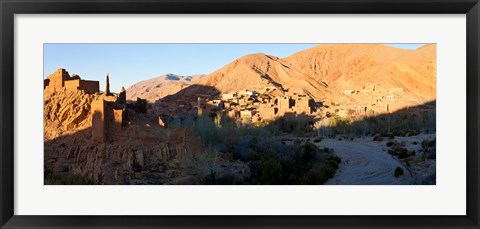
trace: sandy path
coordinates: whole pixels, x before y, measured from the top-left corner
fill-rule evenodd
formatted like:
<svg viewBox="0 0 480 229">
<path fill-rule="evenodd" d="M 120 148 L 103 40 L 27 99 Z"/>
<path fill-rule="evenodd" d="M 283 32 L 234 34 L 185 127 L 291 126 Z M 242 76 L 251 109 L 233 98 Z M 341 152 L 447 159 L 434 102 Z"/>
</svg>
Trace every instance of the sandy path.
<svg viewBox="0 0 480 229">
<path fill-rule="evenodd" d="M 378 142 L 372 141 L 370 137 L 365 139 L 356 139 L 353 141 L 341 141 L 334 139 L 326 139 L 316 144 L 321 147 L 326 147 L 334 149 L 336 154 L 341 157 L 342 161 L 336 174 L 334 177 L 326 182 L 327 185 L 337 184 L 342 185 L 361 185 L 390 184 L 408 184 L 414 180 L 405 167 L 397 160 L 387 153 L 386 141 Z M 404 174 L 398 178 L 394 177 L 394 171 L 396 167 L 400 167 L 404 169 Z"/>
</svg>

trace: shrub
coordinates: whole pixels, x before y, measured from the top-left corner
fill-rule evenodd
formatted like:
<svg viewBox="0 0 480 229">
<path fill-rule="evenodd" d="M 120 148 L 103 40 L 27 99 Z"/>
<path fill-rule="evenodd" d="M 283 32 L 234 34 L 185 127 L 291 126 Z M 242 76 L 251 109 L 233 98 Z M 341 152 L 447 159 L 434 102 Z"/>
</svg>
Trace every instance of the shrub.
<svg viewBox="0 0 480 229">
<path fill-rule="evenodd" d="M 339 164 L 337 162 L 333 161 L 329 161 L 329 166 L 330 164 L 332 168 L 333 167 L 336 171 L 339 167 Z"/>
<path fill-rule="evenodd" d="M 315 145 L 309 142 L 306 142 L 304 146 L 304 152 L 307 153 L 315 153 L 320 151 L 320 149 Z"/>
<path fill-rule="evenodd" d="M 397 166 L 394 172 L 394 176 L 396 177 L 400 177 L 399 176 L 403 175 L 404 172 L 402 168 L 398 167 Z"/>
<path fill-rule="evenodd" d="M 410 156 L 415 156 L 416 155 L 416 151 L 414 150 L 413 149 L 410 153 Z"/>
<path fill-rule="evenodd" d="M 379 135 L 376 135 L 373 139 L 373 141 L 383 141 L 383 137 Z"/>
<path fill-rule="evenodd" d="M 396 136 L 404 136 L 402 137 L 406 136 L 406 132 L 398 130 L 397 130 L 393 132 L 393 135 Z"/>
<path fill-rule="evenodd" d="M 325 170 L 321 169 L 314 169 L 310 170 L 306 177 L 306 179 L 302 182 L 303 184 L 312 185 L 317 185 L 325 183 L 328 179 L 328 178 L 325 173 Z"/>
<path fill-rule="evenodd" d="M 388 142 L 387 142 L 386 146 L 389 147 L 393 146 L 394 144 L 394 142 L 390 141 Z"/>
<path fill-rule="evenodd" d="M 70 173 L 56 173 L 50 170 L 48 170 L 44 172 L 44 180 L 45 184 L 50 185 L 94 185 L 96 184 L 92 179 L 78 175 Z"/>
<path fill-rule="evenodd" d="M 205 153 L 198 153 L 193 156 L 184 162 L 188 168 L 189 173 L 198 175 L 202 179 L 203 184 L 215 184 L 215 176 L 217 172 L 219 165 L 218 161 L 220 160 L 220 156 L 219 152 L 210 146 L 206 148 Z"/>
<path fill-rule="evenodd" d="M 412 156 L 412 155 L 411 151 L 410 154 L 406 148 L 395 148 L 397 149 L 392 149 L 388 150 L 388 153 L 399 158 L 400 159 L 408 158 L 408 157 Z M 413 156 L 415 154 L 414 150 L 413 152 Z"/>
<path fill-rule="evenodd" d="M 331 156 L 331 160 L 335 161 L 337 164 L 341 163 L 341 158 L 337 156 L 333 156 L 332 158 Z"/>
<path fill-rule="evenodd" d="M 228 172 L 226 173 L 221 175 L 217 175 L 216 179 L 214 184 L 221 185 L 238 185 L 244 183 L 232 172 Z"/>
<path fill-rule="evenodd" d="M 334 174 L 335 176 L 336 171 L 339 167 L 341 160 L 338 156 L 330 156 L 326 161 L 324 169 L 325 171 L 325 175 L 329 178 L 333 178 Z"/>
<path fill-rule="evenodd" d="M 216 173 L 214 172 L 206 175 L 205 176 L 203 179 L 203 184 L 210 185 L 215 184 L 215 175 Z"/>
<path fill-rule="evenodd" d="M 263 184 L 280 184 L 282 180 L 282 176 L 283 170 L 282 166 L 279 160 L 275 156 L 271 155 L 268 158 L 262 161 L 262 166 L 261 170 L 262 170 L 260 179 Z"/>
<path fill-rule="evenodd" d="M 336 170 L 332 165 L 328 164 L 324 167 L 324 170 L 327 177 L 328 178 L 330 179 L 331 177 L 332 179 L 335 174 Z"/>
<path fill-rule="evenodd" d="M 421 133 L 417 130 L 412 131 L 408 132 L 407 136 L 410 136 L 408 137 L 412 136 L 416 136 L 420 134 Z"/>
<path fill-rule="evenodd" d="M 433 140 L 424 140 L 422 143 L 422 148 L 431 148 L 434 144 L 436 140 L 435 139 Z"/>
<path fill-rule="evenodd" d="M 395 136 L 394 133 L 390 132 L 386 133 L 382 133 L 381 136 L 384 137 L 388 137 L 390 139 L 394 139 Z"/>
</svg>

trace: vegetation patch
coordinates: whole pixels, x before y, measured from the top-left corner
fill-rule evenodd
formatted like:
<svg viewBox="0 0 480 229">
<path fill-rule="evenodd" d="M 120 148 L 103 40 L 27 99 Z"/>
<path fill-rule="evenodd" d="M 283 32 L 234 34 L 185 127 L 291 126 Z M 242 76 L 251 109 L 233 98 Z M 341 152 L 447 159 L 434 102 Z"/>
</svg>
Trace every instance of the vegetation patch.
<svg viewBox="0 0 480 229">
<path fill-rule="evenodd" d="M 335 175 L 341 161 L 340 157 L 330 155 L 333 150 L 326 148 L 320 148 L 309 142 L 302 145 L 292 145 L 285 151 L 288 153 L 281 153 L 269 151 L 263 152 L 259 152 L 258 155 L 264 155 L 256 160 L 256 163 L 249 163 L 252 173 L 250 184 L 266 184 L 275 185 L 279 184 L 286 185 L 313 185 L 322 184 Z"/>
<path fill-rule="evenodd" d="M 430 148 L 435 144 L 436 140 L 437 139 L 432 139 L 434 140 L 424 140 L 421 145 L 422 145 L 422 148 Z"/>
<path fill-rule="evenodd" d="M 394 145 L 394 142 L 390 141 L 385 144 L 387 145 L 385 146 L 390 147 Z"/>
<path fill-rule="evenodd" d="M 398 177 L 403 175 L 404 174 L 404 170 L 400 167 L 396 167 L 396 169 L 394 171 L 394 176 L 398 178 Z"/>
<path fill-rule="evenodd" d="M 379 135 L 375 135 L 377 136 L 374 136 L 373 141 L 383 141 L 383 137 Z"/>
<path fill-rule="evenodd" d="M 399 158 L 400 159 L 409 158 L 407 157 L 413 156 L 415 155 L 415 151 L 410 151 L 410 152 L 405 148 L 397 147 L 399 148 L 390 149 L 389 148 L 388 153 Z"/>
<path fill-rule="evenodd" d="M 407 136 L 410 136 L 408 137 L 412 136 L 416 136 L 420 134 L 421 133 L 417 130 L 412 131 L 408 132 Z"/>
<path fill-rule="evenodd" d="M 56 173 L 50 170 L 48 170 L 44 172 L 44 184 L 47 185 L 95 185 L 96 183 L 91 179 L 78 175 L 70 173 Z"/>
</svg>

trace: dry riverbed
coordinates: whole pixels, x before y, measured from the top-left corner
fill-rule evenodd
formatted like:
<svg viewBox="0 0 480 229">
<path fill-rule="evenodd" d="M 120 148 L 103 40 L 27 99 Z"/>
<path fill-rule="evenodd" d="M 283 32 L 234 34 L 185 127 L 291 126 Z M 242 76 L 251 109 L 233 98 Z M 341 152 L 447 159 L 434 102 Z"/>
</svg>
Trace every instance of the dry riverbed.
<svg viewBox="0 0 480 229">
<path fill-rule="evenodd" d="M 327 185 L 365 185 L 416 184 L 435 184 L 435 159 L 425 159 L 421 143 L 425 140 L 435 140 L 435 134 L 419 134 L 421 135 L 406 137 L 400 137 L 396 136 L 393 140 L 387 138 L 381 141 L 373 141 L 373 137 L 356 138 L 347 140 L 338 136 L 334 139 L 324 139 L 320 142 L 314 143 L 320 147 L 327 147 L 333 149 L 342 160 L 335 176 L 326 182 Z M 389 148 L 386 143 L 390 141 L 394 141 L 410 151 L 415 151 L 415 154 L 406 159 L 400 159 L 388 153 Z M 395 177 L 394 172 L 398 166 L 404 171 L 402 175 Z"/>
</svg>

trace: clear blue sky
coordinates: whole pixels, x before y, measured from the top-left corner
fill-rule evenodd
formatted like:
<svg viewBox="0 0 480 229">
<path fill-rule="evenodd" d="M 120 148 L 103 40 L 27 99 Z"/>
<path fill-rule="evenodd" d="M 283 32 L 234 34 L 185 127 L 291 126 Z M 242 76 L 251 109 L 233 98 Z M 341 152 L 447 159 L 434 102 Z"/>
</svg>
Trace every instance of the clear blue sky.
<svg viewBox="0 0 480 229">
<path fill-rule="evenodd" d="M 101 90 L 104 90 L 104 82 L 107 71 L 110 76 L 111 91 L 118 92 L 122 86 L 128 87 L 136 82 L 170 73 L 181 75 L 208 74 L 218 69 L 232 61 L 244 55 L 260 52 L 282 58 L 319 44 L 44 44 L 44 79 L 58 68 L 65 68 L 70 74 L 76 73 L 83 79 L 100 81 Z M 415 49 L 423 44 L 387 44 L 399 48 Z"/>
</svg>

